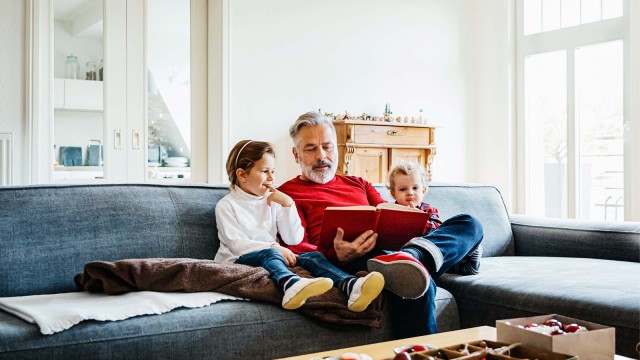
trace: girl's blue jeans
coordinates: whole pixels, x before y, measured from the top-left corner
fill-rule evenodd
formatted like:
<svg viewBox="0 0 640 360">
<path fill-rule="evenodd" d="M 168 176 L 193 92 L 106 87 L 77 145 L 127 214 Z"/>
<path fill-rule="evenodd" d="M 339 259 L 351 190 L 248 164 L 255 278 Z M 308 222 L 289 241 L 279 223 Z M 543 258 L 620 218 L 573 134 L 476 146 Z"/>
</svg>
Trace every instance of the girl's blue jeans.
<svg viewBox="0 0 640 360">
<path fill-rule="evenodd" d="M 270 276 L 276 283 L 281 288 L 282 280 L 295 275 L 287 266 L 284 258 L 279 251 L 273 248 L 268 249 L 252 252 L 241 256 L 235 263 L 258 267 L 262 267 L 266 269 Z M 296 265 L 308 270 L 314 277 L 325 277 L 331 279 L 335 286 L 340 286 L 344 280 L 355 277 L 341 270 L 328 261 L 324 255 L 319 252 L 308 252 L 299 255 Z"/>
</svg>

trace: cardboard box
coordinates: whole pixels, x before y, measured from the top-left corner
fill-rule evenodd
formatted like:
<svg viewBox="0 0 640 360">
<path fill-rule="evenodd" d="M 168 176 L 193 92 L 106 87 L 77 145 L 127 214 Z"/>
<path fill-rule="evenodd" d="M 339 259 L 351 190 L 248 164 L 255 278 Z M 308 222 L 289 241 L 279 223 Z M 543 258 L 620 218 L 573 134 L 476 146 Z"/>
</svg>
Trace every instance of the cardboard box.
<svg viewBox="0 0 640 360">
<path fill-rule="evenodd" d="M 521 344 L 510 344 L 487 340 L 477 341 L 440 348 L 417 352 L 409 353 L 411 360 L 423 360 L 434 359 L 438 360 L 445 359 L 468 360 L 507 360 L 526 359 L 549 360 L 579 360 L 574 356 L 557 353 L 525 346 Z M 386 360 L 394 360 L 390 358 Z"/>
<path fill-rule="evenodd" d="M 615 328 L 560 315 L 552 314 L 531 317 L 500 320 L 496 321 L 497 335 L 497 340 L 501 342 L 512 343 L 520 342 L 529 346 L 560 353 L 575 355 L 584 360 L 614 359 L 615 353 Z M 531 323 L 542 324 L 546 321 L 554 318 L 566 325 L 574 323 L 586 327 L 589 331 L 578 332 L 561 335 L 548 335 L 520 328 L 518 324 L 524 326 Z"/>
</svg>

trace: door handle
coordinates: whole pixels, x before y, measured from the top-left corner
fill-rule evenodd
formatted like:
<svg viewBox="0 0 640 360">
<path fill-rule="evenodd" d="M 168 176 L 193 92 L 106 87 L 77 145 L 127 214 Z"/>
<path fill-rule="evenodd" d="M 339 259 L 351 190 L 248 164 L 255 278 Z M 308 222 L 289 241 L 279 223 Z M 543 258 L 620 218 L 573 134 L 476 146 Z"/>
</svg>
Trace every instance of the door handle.
<svg viewBox="0 0 640 360">
<path fill-rule="evenodd" d="M 122 148 L 122 131 L 120 130 L 114 130 L 114 149 L 117 150 L 121 150 Z"/>
<path fill-rule="evenodd" d="M 132 149 L 135 150 L 139 150 L 140 148 L 140 131 L 138 130 L 132 130 Z"/>
</svg>

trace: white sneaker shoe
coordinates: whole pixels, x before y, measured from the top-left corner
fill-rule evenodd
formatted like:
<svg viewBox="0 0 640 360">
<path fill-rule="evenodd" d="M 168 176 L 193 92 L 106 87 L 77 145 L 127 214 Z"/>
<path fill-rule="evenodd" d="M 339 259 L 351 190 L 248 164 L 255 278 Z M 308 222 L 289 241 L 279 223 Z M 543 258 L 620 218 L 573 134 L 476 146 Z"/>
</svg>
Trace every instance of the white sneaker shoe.
<svg viewBox="0 0 640 360">
<path fill-rule="evenodd" d="M 367 276 L 357 279 L 354 285 L 350 296 L 348 300 L 348 307 L 350 311 L 357 312 L 363 312 L 373 300 L 381 293 L 384 288 L 385 281 L 381 273 L 377 272 L 370 272 Z"/>
<path fill-rule="evenodd" d="M 284 296 L 282 302 L 282 307 L 289 310 L 296 309 L 302 306 L 309 298 L 323 294 L 333 287 L 333 281 L 328 278 L 302 278 L 299 280 L 284 292 Z"/>
</svg>

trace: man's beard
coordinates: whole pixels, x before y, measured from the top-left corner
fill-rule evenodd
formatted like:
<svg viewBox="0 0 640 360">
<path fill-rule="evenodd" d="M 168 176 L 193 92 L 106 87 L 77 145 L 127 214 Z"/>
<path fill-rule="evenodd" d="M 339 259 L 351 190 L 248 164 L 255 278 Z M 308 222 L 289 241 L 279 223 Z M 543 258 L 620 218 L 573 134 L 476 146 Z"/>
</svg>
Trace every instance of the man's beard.
<svg viewBox="0 0 640 360">
<path fill-rule="evenodd" d="M 324 184 L 330 181 L 334 178 L 336 172 L 336 168 L 334 165 L 334 163 L 327 159 L 316 162 L 309 166 L 306 165 L 300 162 L 301 171 L 304 176 L 308 179 L 316 183 Z M 314 170 L 316 167 L 329 166 L 326 170 L 321 173 Z"/>
</svg>

